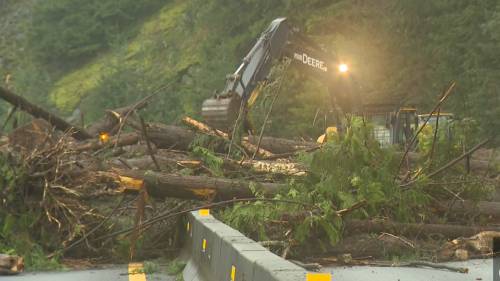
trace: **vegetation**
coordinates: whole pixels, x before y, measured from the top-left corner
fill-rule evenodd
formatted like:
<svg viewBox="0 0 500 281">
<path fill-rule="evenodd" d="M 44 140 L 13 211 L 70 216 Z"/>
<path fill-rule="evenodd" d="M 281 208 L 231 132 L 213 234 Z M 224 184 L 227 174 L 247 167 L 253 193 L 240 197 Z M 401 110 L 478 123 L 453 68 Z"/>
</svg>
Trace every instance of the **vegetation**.
<svg viewBox="0 0 500 281">
<path fill-rule="evenodd" d="M 24 202 L 24 195 L 22 194 L 25 190 L 21 188 L 25 183 L 26 175 L 20 165 L 13 165 L 13 160 L 2 154 L 0 158 L 0 253 L 18 255 L 23 256 L 26 266 L 29 270 L 38 270 L 61 269 L 62 267 L 59 263 L 57 257 L 50 259 L 46 257 L 45 249 L 37 243 L 40 239 L 44 239 L 47 247 L 51 243 L 50 234 L 43 230 L 39 233 L 34 233 L 33 230 L 39 222 L 41 214 Z"/>
<path fill-rule="evenodd" d="M 322 149 L 312 153 L 304 154 L 300 157 L 303 164 L 307 167 L 308 175 L 304 180 L 298 179 L 289 180 L 287 189 L 282 191 L 275 199 L 286 199 L 305 203 L 311 206 L 304 215 L 304 206 L 285 203 L 269 204 L 261 202 L 249 203 L 240 203 L 222 212 L 220 216 L 226 222 L 257 240 L 262 241 L 287 238 L 291 243 L 298 243 L 299 249 L 308 248 L 310 241 L 334 245 L 342 238 L 342 219 L 335 211 L 349 208 L 360 202 L 367 202 L 363 207 L 348 213 L 349 218 L 367 219 L 372 218 L 384 218 L 400 222 L 433 223 L 439 222 L 429 207 L 435 200 L 448 200 L 454 193 L 471 200 L 485 200 L 491 193 L 493 186 L 474 180 L 474 176 L 467 176 L 468 181 L 462 178 L 463 172 L 461 167 L 448 170 L 439 182 L 442 188 L 430 188 L 429 183 L 433 181 L 426 176 L 431 159 L 427 157 L 409 174 L 414 180 L 410 187 L 400 187 L 400 179 L 396 180 L 398 176 L 400 156 L 393 147 L 382 148 L 373 137 L 372 128 L 361 119 L 353 117 L 344 137 L 337 136 L 329 141 Z M 435 144 L 439 147 L 432 159 L 438 166 L 446 163 L 461 153 L 457 146 L 464 140 L 458 135 L 451 143 L 445 136 L 443 129 Z M 301 218 L 286 220 L 291 224 L 290 229 L 270 226 L 269 222 L 281 220 L 296 216 Z M 426 133 L 419 144 L 424 155 L 431 150 L 432 142 L 427 142 L 428 134 Z M 458 178 L 464 180 L 463 184 L 447 184 L 446 180 L 452 181 Z"/>
<path fill-rule="evenodd" d="M 313 0 L 247 0 L 238 2 L 222 0 L 200 1 L 87 1 L 83 4 L 75 0 L 56 0 L 42 1 L 24 0 L 7 2 L 5 12 L 8 16 L 19 10 L 31 12 L 32 17 L 15 18 L 20 22 L 15 29 L 22 36 L 14 42 L 4 44 L 1 48 L 9 53 L 9 64 L 0 64 L 0 75 L 13 74 L 11 83 L 16 90 L 68 114 L 78 106 L 84 111 L 87 122 L 98 118 L 102 109 L 120 106 L 167 85 L 156 98 L 154 107 L 150 108 L 149 116 L 157 120 L 174 121 L 185 113 L 197 117 L 202 100 L 223 87 L 225 74 L 232 71 L 270 20 L 279 16 L 286 16 L 326 49 L 351 65 L 353 79 L 359 88 L 355 94 L 363 96 L 363 100 L 382 102 L 390 101 L 416 104 L 421 112 L 429 110 L 444 85 L 453 79 L 458 82 L 456 96 L 445 108 L 461 118 L 467 117 L 477 121 L 483 136 L 499 130 L 498 119 L 500 104 L 495 85 L 496 77 L 498 29 L 500 6 L 494 1 L 435 1 L 417 4 L 412 1 L 389 1 L 384 3 Z M 292 71 L 272 114 L 271 135 L 314 137 L 324 125 L 320 121 L 311 126 L 317 111 L 324 116 L 331 99 L 325 88 L 303 74 Z"/>
</svg>

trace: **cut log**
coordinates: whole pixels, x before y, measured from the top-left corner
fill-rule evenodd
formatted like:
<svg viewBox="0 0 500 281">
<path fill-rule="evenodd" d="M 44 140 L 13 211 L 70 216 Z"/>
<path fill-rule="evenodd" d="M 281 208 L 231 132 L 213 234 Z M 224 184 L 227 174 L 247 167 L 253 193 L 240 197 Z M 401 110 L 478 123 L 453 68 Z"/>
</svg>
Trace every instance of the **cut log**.
<svg viewBox="0 0 500 281">
<path fill-rule="evenodd" d="M 268 137 L 263 136 L 260 146 L 265 149 L 275 154 L 284 154 L 292 152 L 312 149 L 318 147 L 318 144 L 314 142 L 310 142 L 286 139 L 282 138 Z M 248 140 L 251 144 L 257 145 L 258 141 L 258 136 L 250 136 L 245 138 L 243 138 Z"/>
<path fill-rule="evenodd" d="M 459 259 L 463 260 L 465 256 L 466 258 L 479 256 L 480 257 L 486 257 L 493 252 L 493 240 L 500 238 L 500 232 L 492 231 L 485 231 L 477 234 L 471 237 L 462 237 L 449 241 L 445 242 L 443 246 L 439 250 L 439 256 L 441 260 L 448 260 Z"/>
<path fill-rule="evenodd" d="M 379 233 L 383 232 L 410 237 L 426 236 L 433 235 L 439 235 L 445 238 L 453 239 L 459 237 L 467 237 L 483 231 L 500 231 L 500 227 L 474 226 L 455 225 L 445 224 L 429 224 L 407 223 L 401 223 L 386 221 L 364 220 L 348 220 L 344 223 L 346 232 L 351 234 L 358 233 Z"/>
<path fill-rule="evenodd" d="M 130 111 L 134 110 L 138 110 L 144 108 L 147 104 L 147 100 L 143 99 L 135 104 L 120 108 L 112 110 L 107 110 L 102 118 L 95 122 L 86 129 L 88 133 L 94 136 L 98 136 L 99 134 L 104 132 L 113 135 L 116 133 L 119 127 L 119 120 L 116 116 L 125 116 L 130 113 Z"/>
<path fill-rule="evenodd" d="M 138 143 L 141 138 L 135 133 L 122 134 L 119 138 L 118 136 L 111 137 L 108 141 L 104 142 L 99 139 L 95 139 L 91 140 L 81 143 L 77 143 L 71 150 L 78 151 L 89 151 L 101 149 L 105 147 L 122 146 L 132 145 Z"/>
<path fill-rule="evenodd" d="M 97 136 L 101 134 L 102 133 L 107 133 L 111 135 L 114 135 L 117 131 L 119 127 L 119 120 L 115 117 L 111 111 L 107 110 L 102 118 L 98 120 L 93 123 L 87 128 L 87 132 L 91 135 L 93 136 Z M 121 109 L 116 109 L 119 110 Z"/>
<path fill-rule="evenodd" d="M 208 200 L 226 200 L 236 198 L 250 198 L 254 197 L 252 190 L 253 189 L 263 192 L 264 195 L 271 195 L 276 194 L 283 185 L 274 183 L 257 183 L 246 181 L 242 181 L 220 178 L 215 178 L 199 176 L 186 176 L 148 171 L 124 170 L 120 170 L 116 173 L 121 176 L 137 179 L 141 179 L 150 196 L 161 199 L 168 197 L 185 199 Z"/>
<path fill-rule="evenodd" d="M 11 275 L 21 273 L 24 269 L 24 261 L 22 257 L 10 255 L 0 254 L 0 275 Z"/>
<path fill-rule="evenodd" d="M 93 137 L 83 129 L 73 125 L 67 122 L 61 118 L 51 113 L 36 105 L 31 103 L 24 98 L 15 94 L 4 88 L 0 87 L 0 97 L 14 106 L 28 113 L 34 117 L 43 119 L 51 124 L 56 128 L 60 130 L 65 132 L 69 131 L 73 132 L 73 136 L 77 139 L 82 140 L 87 139 Z"/>
<path fill-rule="evenodd" d="M 148 123 L 147 125 L 148 135 L 151 140 L 157 147 L 157 148 L 170 149 L 188 150 L 191 143 L 195 138 L 196 134 L 188 129 L 182 127 L 169 125 L 165 125 L 160 123 Z"/>
<path fill-rule="evenodd" d="M 286 175 L 291 176 L 304 176 L 306 173 L 306 168 L 299 164 L 299 163 L 288 161 L 284 159 L 276 161 L 256 160 L 251 160 L 237 161 L 229 159 L 224 159 L 224 163 L 225 167 L 232 168 L 245 168 L 250 169 L 254 172 L 259 173 L 269 173 Z"/>
</svg>

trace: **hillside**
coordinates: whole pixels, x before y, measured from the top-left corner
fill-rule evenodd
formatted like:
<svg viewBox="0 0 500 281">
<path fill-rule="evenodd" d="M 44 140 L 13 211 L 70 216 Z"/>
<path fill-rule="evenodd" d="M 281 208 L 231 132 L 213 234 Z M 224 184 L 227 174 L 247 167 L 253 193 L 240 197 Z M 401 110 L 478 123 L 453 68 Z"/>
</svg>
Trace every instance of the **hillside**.
<svg viewBox="0 0 500 281">
<path fill-rule="evenodd" d="M 419 4 L 412 2 L 386 1 L 374 3 L 367 1 L 246 0 L 242 1 L 212 0 L 166 1 L 150 0 L 137 4 L 132 1 L 123 1 L 119 4 L 109 1 L 86 1 L 77 14 L 68 12 L 78 0 L 52 1 L 5 1 L 0 8 L 2 15 L 0 48 L 2 55 L 0 70 L 1 77 L 12 74 L 11 88 L 68 116 L 77 106 L 83 111 L 87 122 L 94 121 L 105 108 L 115 108 L 136 100 L 162 88 L 148 112 L 149 118 L 173 123 L 186 113 L 196 117 L 199 113 L 201 101 L 223 87 L 225 75 L 233 70 L 268 23 L 275 17 L 286 16 L 328 51 L 350 64 L 354 77 L 359 83 L 359 94 L 363 101 L 416 103 L 422 111 L 429 110 L 445 86 L 452 80 L 458 81 L 457 97 L 445 108 L 461 117 L 472 117 L 482 122 L 485 133 L 498 128 L 499 100 L 495 85 L 497 53 L 499 14 L 500 9 L 494 1 L 483 1 L 479 4 L 470 4 L 466 1 L 436 1 Z M 322 86 L 300 73 L 291 72 L 273 112 L 271 130 L 277 135 L 313 137 L 322 130 L 311 127 L 316 111 L 327 112 L 330 99 Z M 260 105 L 267 105 L 265 98 Z"/>
</svg>

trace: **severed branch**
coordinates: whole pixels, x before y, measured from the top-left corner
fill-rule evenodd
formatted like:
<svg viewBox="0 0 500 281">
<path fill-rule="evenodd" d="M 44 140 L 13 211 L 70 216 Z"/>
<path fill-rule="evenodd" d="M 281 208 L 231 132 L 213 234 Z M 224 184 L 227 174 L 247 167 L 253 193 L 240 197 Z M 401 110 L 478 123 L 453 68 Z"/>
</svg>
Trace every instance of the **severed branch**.
<svg viewBox="0 0 500 281">
<path fill-rule="evenodd" d="M 146 125 L 143 118 L 140 115 L 139 117 L 141 125 L 142 133 L 147 145 L 148 152 L 155 165 L 157 171 L 161 171 L 160 164 L 159 166 L 158 162 L 155 157 L 153 150 L 151 146 L 150 140 L 148 136 Z"/>
<path fill-rule="evenodd" d="M 465 274 L 469 272 L 468 268 L 459 267 L 455 267 L 442 264 L 434 263 L 419 261 L 415 261 L 411 262 L 396 263 L 378 262 L 364 262 L 361 264 L 370 266 L 387 267 L 425 267 L 437 269 L 441 269 L 459 273 L 461 273 Z"/>
<path fill-rule="evenodd" d="M 442 167 L 428 175 L 429 178 L 433 177 L 439 174 L 457 163 L 466 157 L 470 155 L 480 148 L 492 140 L 489 138 L 487 139 L 482 141 L 465 153 L 451 161 Z"/>
<path fill-rule="evenodd" d="M 399 172 L 404 163 L 405 160 L 411 148 L 416 141 L 418 136 L 429 121 L 432 117 L 432 116 L 441 106 L 447 99 L 452 92 L 455 87 L 456 83 L 452 82 L 451 84 L 436 104 L 432 111 L 430 112 L 428 117 L 426 118 L 424 122 L 419 128 L 410 141 L 407 146 L 399 164 L 399 166 L 397 170 Z M 394 180 L 396 180 L 397 176 L 396 174 Z"/>
<path fill-rule="evenodd" d="M 11 118 L 17 110 L 17 106 L 13 106 L 9 111 L 7 116 L 2 126 L 1 130 L 3 131 Z"/>
<path fill-rule="evenodd" d="M 200 122 L 189 117 L 184 117 L 182 120 L 185 124 L 194 129 L 205 134 L 214 136 L 219 137 L 225 140 L 229 140 L 229 136 L 228 134 L 217 129 L 214 129 L 201 122 Z M 273 153 L 262 148 L 258 149 L 257 146 L 244 139 L 241 143 L 241 146 L 246 150 L 250 152 L 257 153 L 259 156 L 264 158 L 273 156 Z"/>
<path fill-rule="evenodd" d="M 361 208 L 367 205 L 367 201 L 366 200 L 362 200 L 358 202 L 357 202 L 348 208 L 343 209 L 336 212 L 338 216 L 343 216 L 353 211 Z"/>
<path fill-rule="evenodd" d="M 463 159 L 467 157 L 479 149 L 486 144 L 491 141 L 491 137 L 487 139 L 482 141 L 465 153 L 449 162 L 437 170 L 426 176 L 429 178 L 431 178 L 441 173 L 456 164 Z M 418 181 L 416 180 L 400 185 L 402 187 L 408 187 Z"/>
</svg>

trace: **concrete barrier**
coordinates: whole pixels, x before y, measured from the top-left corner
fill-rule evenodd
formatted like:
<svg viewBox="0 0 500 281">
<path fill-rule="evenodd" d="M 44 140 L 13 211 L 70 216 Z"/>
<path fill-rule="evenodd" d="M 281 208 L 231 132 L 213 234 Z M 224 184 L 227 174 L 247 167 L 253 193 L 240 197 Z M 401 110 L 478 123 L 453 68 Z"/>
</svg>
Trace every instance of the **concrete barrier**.
<svg viewBox="0 0 500 281">
<path fill-rule="evenodd" d="M 190 254 L 188 263 L 183 273 L 184 281 L 295 281 L 318 280 L 327 280 L 322 278 L 307 278 L 308 272 L 300 267 L 272 253 L 256 242 L 248 238 L 236 230 L 219 221 L 209 214 L 207 209 L 193 212 L 188 215 L 187 233 L 189 237 L 186 247 Z"/>
</svg>

